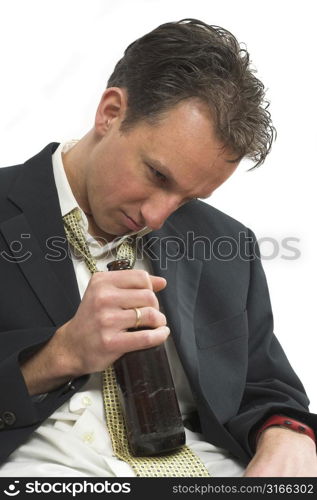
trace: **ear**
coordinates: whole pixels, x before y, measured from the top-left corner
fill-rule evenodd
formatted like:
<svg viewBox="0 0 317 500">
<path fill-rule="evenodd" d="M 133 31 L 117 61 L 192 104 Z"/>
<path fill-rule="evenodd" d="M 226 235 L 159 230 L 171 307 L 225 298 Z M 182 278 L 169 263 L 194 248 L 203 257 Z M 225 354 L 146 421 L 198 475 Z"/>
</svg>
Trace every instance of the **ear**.
<svg viewBox="0 0 317 500">
<path fill-rule="evenodd" d="M 123 121 L 126 112 L 127 106 L 127 94 L 125 89 L 117 87 L 111 87 L 107 88 L 103 94 L 97 109 L 95 120 L 95 129 L 98 134 L 102 136 L 106 133 L 111 125 L 115 121 Z"/>
</svg>

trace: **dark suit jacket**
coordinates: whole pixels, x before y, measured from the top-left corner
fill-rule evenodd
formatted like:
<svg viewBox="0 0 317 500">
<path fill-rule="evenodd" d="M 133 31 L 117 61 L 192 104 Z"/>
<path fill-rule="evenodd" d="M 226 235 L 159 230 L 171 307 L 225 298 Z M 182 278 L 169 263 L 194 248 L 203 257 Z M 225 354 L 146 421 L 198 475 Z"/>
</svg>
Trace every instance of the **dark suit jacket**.
<svg viewBox="0 0 317 500">
<path fill-rule="evenodd" d="M 273 332 L 273 321 L 266 281 L 258 255 L 258 250 L 253 233 L 240 223 L 210 206 L 199 201 L 192 201 L 181 208 L 168 219 L 161 230 L 147 235 L 144 249 L 151 259 L 154 273 L 167 277 L 168 285 L 160 296 L 177 349 L 197 403 L 198 416 L 193 415 L 192 424 L 195 430 L 201 428 L 206 440 L 229 451 L 247 463 L 253 453 L 249 438 L 250 432 L 272 413 L 280 413 L 298 418 L 317 430 L 317 417 L 307 411 L 308 401 L 301 383 L 291 367 Z M 50 339 L 57 328 L 73 316 L 80 302 L 80 298 L 73 267 L 68 251 L 52 169 L 51 157 L 57 143 L 50 145 L 23 165 L 0 169 L 0 461 L 4 461 L 8 455 L 27 439 L 37 427 L 87 381 L 88 375 L 74 381 L 74 389 L 64 386 L 52 391 L 42 402 L 34 402 L 29 396 L 19 366 L 20 362 Z"/>
</svg>

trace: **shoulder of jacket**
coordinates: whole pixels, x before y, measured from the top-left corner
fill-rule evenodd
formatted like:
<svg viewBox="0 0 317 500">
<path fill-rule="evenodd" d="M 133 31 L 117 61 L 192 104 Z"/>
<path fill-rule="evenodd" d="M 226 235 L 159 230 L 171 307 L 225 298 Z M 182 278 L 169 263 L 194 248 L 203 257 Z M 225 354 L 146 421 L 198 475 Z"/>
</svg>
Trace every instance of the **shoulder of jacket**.
<svg viewBox="0 0 317 500">
<path fill-rule="evenodd" d="M 22 171 L 24 164 L 18 164 L 20 165 L 15 165 L 11 166 L 3 167 L 0 168 L 0 191 L 1 195 L 6 194 L 10 188 L 12 184 Z"/>
<path fill-rule="evenodd" d="M 216 208 L 200 200 L 194 200 L 184 205 L 171 216 L 170 221 L 179 227 L 181 225 L 183 229 L 189 230 L 190 229 L 194 230 L 195 232 L 200 231 L 204 232 L 209 230 L 214 233 L 225 234 L 235 234 L 241 232 L 241 231 L 248 232 L 249 230 L 244 224 Z"/>
</svg>

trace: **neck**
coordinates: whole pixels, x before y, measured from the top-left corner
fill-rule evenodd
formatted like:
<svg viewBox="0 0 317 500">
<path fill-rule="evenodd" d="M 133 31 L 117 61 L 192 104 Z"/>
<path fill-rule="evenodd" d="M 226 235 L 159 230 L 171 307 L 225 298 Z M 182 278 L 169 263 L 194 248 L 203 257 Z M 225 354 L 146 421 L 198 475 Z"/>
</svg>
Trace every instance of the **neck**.
<svg viewBox="0 0 317 500">
<path fill-rule="evenodd" d="M 69 150 L 65 153 L 62 153 L 63 166 L 70 186 L 76 200 L 81 209 L 86 213 L 90 213 L 86 187 L 85 174 L 85 169 L 87 153 L 87 143 L 89 140 L 89 133 L 80 140 Z"/>
<path fill-rule="evenodd" d="M 115 236 L 105 233 L 96 225 L 91 212 L 87 194 L 86 179 L 86 171 L 88 160 L 88 154 L 92 147 L 93 143 L 92 131 L 90 131 L 69 150 L 66 153 L 62 153 L 63 166 L 70 186 L 74 196 L 79 206 L 87 216 L 88 224 L 88 231 L 99 243 L 103 245 L 105 240 L 109 242 L 113 240 Z"/>
</svg>

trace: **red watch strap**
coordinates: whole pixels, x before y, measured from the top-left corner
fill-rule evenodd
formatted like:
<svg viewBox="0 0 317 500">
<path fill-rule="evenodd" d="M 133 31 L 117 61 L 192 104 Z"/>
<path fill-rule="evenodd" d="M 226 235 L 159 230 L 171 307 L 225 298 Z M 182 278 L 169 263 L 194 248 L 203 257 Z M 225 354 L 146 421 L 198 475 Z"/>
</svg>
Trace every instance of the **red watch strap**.
<svg viewBox="0 0 317 500">
<path fill-rule="evenodd" d="M 301 422 L 291 418 L 285 416 L 279 415 L 273 415 L 269 418 L 268 418 L 260 428 L 257 433 L 255 442 L 257 443 L 259 438 L 263 431 L 269 427 L 274 426 L 279 426 L 287 428 L 308 436 L 316 443 L 315 433 L 312 428 Z"/>
</svg>

